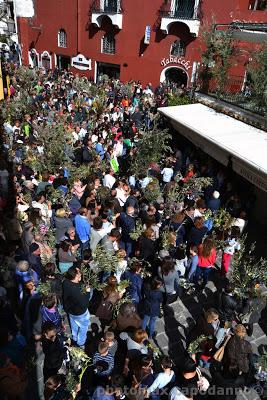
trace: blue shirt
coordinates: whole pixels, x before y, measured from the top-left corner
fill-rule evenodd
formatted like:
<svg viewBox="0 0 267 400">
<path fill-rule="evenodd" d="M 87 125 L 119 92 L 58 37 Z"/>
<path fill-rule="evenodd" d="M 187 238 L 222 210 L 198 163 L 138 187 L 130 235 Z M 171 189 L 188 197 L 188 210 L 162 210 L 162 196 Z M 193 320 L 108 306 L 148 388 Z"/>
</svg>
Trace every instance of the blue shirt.
<svg viewBox="0 0 267 400">
<path fill-rule="evenodd" d="M 82 243 L 84 243 L 90 240 L 91 228 L 91 226 L 86 216 L 83 216 L 79 214 L 75 216 L 75 226 L 77 234 Z"/>
<path fill-rule="evenodd" d="M 105 153 L 105 151 L 102 144 L 101 143 L 97 143 L 95 147 L 95 151 L 99 154 L 102 160 L 103 160 Z"/>
</svg>

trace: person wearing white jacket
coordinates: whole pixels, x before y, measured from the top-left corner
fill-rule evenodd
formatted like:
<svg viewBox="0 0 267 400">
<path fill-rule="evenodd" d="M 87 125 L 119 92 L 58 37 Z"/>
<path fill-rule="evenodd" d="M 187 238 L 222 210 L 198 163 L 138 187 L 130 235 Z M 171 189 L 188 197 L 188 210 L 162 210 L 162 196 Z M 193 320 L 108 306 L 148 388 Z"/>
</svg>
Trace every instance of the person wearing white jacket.
<svg viewBox="0 0 267 400">
<path fill-rule="evenodd" d="M 40 210 L 40 214 L 41 218 L 45 225 L 49 226 L 50 224 L 50 220 L 52 216 L 51 203 L 49 202 L 46 203 L 46 199 L 43 193 L 41 192 L 40 194 L 36 196 L 36 200 L 32 202 L 32 207 Z"/>
</svg>

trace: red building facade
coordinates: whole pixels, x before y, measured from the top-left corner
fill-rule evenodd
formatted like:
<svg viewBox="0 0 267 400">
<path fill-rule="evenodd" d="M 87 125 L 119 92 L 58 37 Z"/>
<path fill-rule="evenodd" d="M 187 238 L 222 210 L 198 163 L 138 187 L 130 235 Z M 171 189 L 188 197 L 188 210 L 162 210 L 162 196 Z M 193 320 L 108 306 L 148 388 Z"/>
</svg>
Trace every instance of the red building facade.
<svg viewBox="0 0 267 400">
<path fill-rule="evenodd" d="M 154 86 L 166 79 L 175 80 L 189 86 L 193 80 L 197 63 L 200 59 L 202 43 L 201 34 L 202 30 L 213 23 L 230 23 L 234 21 L 251 22 L 267 22 L 266 0 L 102 0 L 34 0 L 35 15 L 32 19 L 18 18 L 18 24 L 22 49 L 22 57 L 24 65 L 41 66 L 48 68 L 53 68 L 57 66 L 64 68 L 71 64 L 73 71 L 91 78 L 96 81 L 101 74 L 107 74 L 118 78 L 122 81 L 139 80 L 144 84 L 150 82 Z M 246 61 L 241 61 L 235 68 L 235 75 L 244 76 Z"/>
</svg>

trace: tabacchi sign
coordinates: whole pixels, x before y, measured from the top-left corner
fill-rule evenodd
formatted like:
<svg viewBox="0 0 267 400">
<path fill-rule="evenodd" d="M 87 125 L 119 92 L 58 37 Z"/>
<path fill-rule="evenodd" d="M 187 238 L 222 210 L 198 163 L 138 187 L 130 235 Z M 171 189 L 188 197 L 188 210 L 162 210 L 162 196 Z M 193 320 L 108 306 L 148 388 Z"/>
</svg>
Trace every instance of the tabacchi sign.
<svg viewBox="0 0 267 400">
<path fill-rule="evenodd" d="M 191 68 L 190 61 L 185 60 L 183 57 L 169 56 L 169 58 L 163 58 L 161 62 L 161 65 L 165 67 L 166 66 L 171 63 L 180 64 L 184 69 L 189 70 Z"/>
</svg>

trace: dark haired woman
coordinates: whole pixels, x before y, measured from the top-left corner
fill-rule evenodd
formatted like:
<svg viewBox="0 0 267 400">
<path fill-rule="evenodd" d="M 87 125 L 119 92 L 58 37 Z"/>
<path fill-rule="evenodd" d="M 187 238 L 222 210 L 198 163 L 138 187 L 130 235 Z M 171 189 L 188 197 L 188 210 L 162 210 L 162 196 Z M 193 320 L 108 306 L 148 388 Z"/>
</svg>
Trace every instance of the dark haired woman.
<svg viewBox="0 0 267 400">
<path fill-rule="evenodd" d="M 124 272 L 121 277 L 121 280 L 129 280 L 130 284 L 127 289 L 126 292 L 129 296 L 133 302 L 133 303 L 137 305 L 141 302 L 142 298 L 142 293 L 143 279 L 141 275 L 142 265 L 140 261 L 136 261 L 131 263 L 130 269 Z"/>
<path fill-rule="evenodd" d="M 162 285 L 162 281 L 157 278 L 154 278 L 151 283 L 145 286 L 144 293 L 144 318 L 142 324 L 142 329 L 146 329 L 148 325 L 149 333 L 149 338 L 152 338 L 155 333 L 155 326 L 157 319 L 159 316 L 161 311 L 160 310 L 163 300 L 163 294 L 160 289 Z"/>
<path fill-rule="evenodd" d="M 178 295 L 179 285 L 179 272 L 175 270 L 175 265 L 171 257 L 170 256 L 166 256 L 162 261 L 162 263 L 158 270 L 159 277 L 162 279 L 163 283 L 161 290 L 166 296 L 166 304 L 170 304 L 176 301 Z"/>
</svg>

